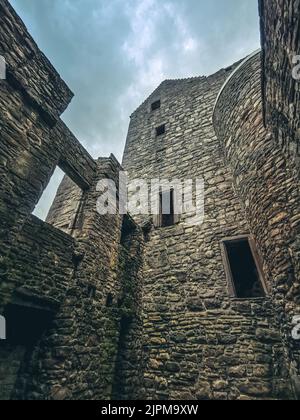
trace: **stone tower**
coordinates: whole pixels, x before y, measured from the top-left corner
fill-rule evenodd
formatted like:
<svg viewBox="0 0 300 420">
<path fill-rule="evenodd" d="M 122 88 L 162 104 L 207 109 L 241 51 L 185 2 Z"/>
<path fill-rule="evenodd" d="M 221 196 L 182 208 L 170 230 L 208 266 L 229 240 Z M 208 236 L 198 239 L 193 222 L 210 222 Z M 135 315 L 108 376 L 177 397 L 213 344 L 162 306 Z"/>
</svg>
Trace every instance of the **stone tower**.
<svg viewBox="0 0 300 420">
<path fill-rule="evenodd" d="M 260 52 L 241 64 L 236 64 L 211 76 L 182 80 L 170 80 L 163 82 L 145 102 L 132 114 L 124 157 L 123 165 L 130 178 L 180 180 L 203 178 L 205 187 L 205 221 L 199 225 L 188 222 L 191 215 L 182 214 L 177 223 L 164 226 L 154 224 L 145 246 L 144 265 L 143 304 L 145 375 L 144 387 L 145 395 L 153 399 L 199 399 L 212 398 L 271 397 L 285 392 L 283 351 L 275 323 L 269 292 L 271 288 L 267 274 L 261 269 L 264 292 L 253 295 L 247 291 L 232 290 L 224 256 L 224 243 L 246 238 L 253 244 L 253 252 L 257 253 L 257 266 L 261 264 L 261 256 L 251 229 L 246 207 L 236 187 L 236 178 L 224 158 L 224 149 L 222 136 L 217 137 L 213 121 L 214 114 L 219 112 L 221 88 L 227 80 L 249 69 L 249 61 L 260 64 Z M 259 67 L 256 76 L 251 75 L 255 80 L 259 81 Z M 227 98 L 225 102 L 228 109 L 230 104 Z M 240 275 L 247 276 L 242 270 Z M 233 134 L 239 130 L 236 126 Z"/>
<path fill-rule="evenodd" d="M 122 167 L 114 157 L 93 159 L 60 119 L 73 94 L 38 47 L 7 0 L 0 0 L 0 54 L 6 62 L 6 77 L 0 80 L 0 324 L 0 399 L 84 399 L 88 400 L 119 399 L 183 400 L 222 399 L 294 399 L 300 396 L 300 349 L 299 345 L 300 285 L 299 82 L 293 72 L 294 57 L 299 50 L 299 0 L 259 0 L 262 41 L 262 50 L 209 77 L 164 81 L 131 117 Z M 172 184 L 154 189 L 157 205 L 138 214 L 99 214 L 96 205 L 100 194 L 98 180 L 108 179 L 116 184 L 116 205 L 122 201 L 124 185 L 119 184 L 119 173 L 126 170 L 129 181 L 162 179 Z M 204 190 L 204 219 L 196 220 L 193 208 L 178 212 L 178 191 L 174 181 L 200 180 Z M 58 165 L 66 173 L 45 223 L 31 214 Z M 191 195 L 194 204 L 198 196 L 194 191 Z"/>
</svg>

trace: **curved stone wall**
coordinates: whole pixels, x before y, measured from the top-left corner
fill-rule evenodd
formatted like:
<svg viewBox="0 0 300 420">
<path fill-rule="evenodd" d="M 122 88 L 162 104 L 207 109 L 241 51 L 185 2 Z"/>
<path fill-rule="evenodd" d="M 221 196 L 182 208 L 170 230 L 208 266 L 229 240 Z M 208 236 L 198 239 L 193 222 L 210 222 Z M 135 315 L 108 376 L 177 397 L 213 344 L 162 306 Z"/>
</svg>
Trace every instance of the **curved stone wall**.
<svg viewBox="0 0 300 420">
<path fill-rule="evenodd" d="M 264 126 L 262 107 L 261 72 L 261 54 L 257 53 L 246 60 L 229 79 L 223 88 L 217 100 L 213 119 L 216 132 L 224 152 L 227 165 L 231 168 L 233 174 L 235 187 L 244 207 L 248 221 L 262 255 L 264 268 L 277 316 L 278 326 L 282 331 L 290 373 L 293 377 L 295 386 L 299 386 L 299 346 L 291 337 L 293 316 L 300 314 L 299 284 L 299 240 L 300 220 L 299 183 L 292 165 Z"/>
<path fill-rule="evenodd" d="M 279 146 L 287 156 L 289 160 L 294 161 L 295 166 L 295 170 L 300 178 L 300 76 L 299 69 L 300 39 L 300 25 L 299 0 L 279 0 L 275 1 L 259 0 L 260 21 L 262 46 L 263 52 L 263 93 L 265 113 L 265 121 L 272 131 Z"/>
</svg>

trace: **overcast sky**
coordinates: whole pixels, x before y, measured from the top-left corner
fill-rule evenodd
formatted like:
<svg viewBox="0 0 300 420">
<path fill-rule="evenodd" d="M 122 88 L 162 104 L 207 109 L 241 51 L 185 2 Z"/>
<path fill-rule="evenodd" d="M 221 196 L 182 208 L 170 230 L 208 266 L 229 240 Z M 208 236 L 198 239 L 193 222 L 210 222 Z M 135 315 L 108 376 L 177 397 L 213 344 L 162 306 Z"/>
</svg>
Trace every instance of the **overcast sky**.
<svg viewBox="0 0 300 420">
<path fill-rule="evenodd" d="M 40 48 L 46 55 L 75 94 L 71 104 L 62 118 L 94 158 L 112 153 L 121 161 L 130 115 L 149 94 L 165 79 L 207 75 L 229 65 L 259 48 L 259 29 L 257 0 L 9 0 L 25 23 Z M 55 175 L 56 181 L 46 193 L 45 205 L 52 198 L 59 176 Z M 38 215 L 44 218 L 45 206 Z"/>
</svg>

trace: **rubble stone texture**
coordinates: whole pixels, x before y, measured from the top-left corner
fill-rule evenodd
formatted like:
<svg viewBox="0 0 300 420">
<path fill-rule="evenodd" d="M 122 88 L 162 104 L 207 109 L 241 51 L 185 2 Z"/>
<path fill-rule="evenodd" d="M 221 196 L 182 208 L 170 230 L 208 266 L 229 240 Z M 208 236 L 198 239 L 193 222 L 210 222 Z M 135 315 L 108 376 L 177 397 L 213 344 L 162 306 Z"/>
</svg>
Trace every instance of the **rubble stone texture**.
<svg viewBox="0 0 300 420">
<path fill-rule="evenodd" d="M 261 0 L 259 2 L 261 22 L 261 29 L 263 53 L 263 66 L 262 81 L 264 105 L 264 115 L 266 123 L 272 130 L 276 141 L 290 160 L 295 158 L 298 170 L 299 168 L 300 144 L 300 122 L 299 118 L 300 112 L 300 70 L 299 66 L 300 60 L 300 28 L 299 13 L 300 5 L 298 0 L 279 0 L 275 1 Z M 296 67 L 298 64 L 298 71 Z"/>
<path fill-rule="evenodd" d="M 159 227 L 151 215 L 133 218 L 129 215 L 99 215 L 96 210 L 98 181 L 106 177 L 118 183 L 121 167 L 113 156 L 94 160 L 59 118 L 72 99 L 72 93 L 37 46 L 7 0 L 0 0 L 0 53 L 7 61 L 7 79 L 0 81 L 0 313 L 6 317 L 9 335 L 0 345 L 0 399 L 87 399 L 219 400 L 274 399 L 294 399 L 300 397 L 300 343 L 291 338 L 293 316 L 300 315 L 299 160 L 299 83 L 290 78 L 288 54 L 299 49 L 299 0 L 260 1 L 263 54 L 257 53 L 209 77 L 164 81 L 132 115 L 123 162 L 130 178 L 205 179 L 205 217 L 203 225 L 192 224 L 193 214 L 182 215 L 174 226 Z M 250 235 L 257 244 L 269 293 L 265 298 L 247 299 L 233 298 L 229 290 L 221 248 L 223 238 Z M 45 223 L 31 215 L 57 165 L 66 173 Z M 156 128 L 164 124 L 167 132 L 157 138 Z M 160 108 L 152 111 L 151 104 L 161 100 Z"/>
<path fill-rule="evenodd" d="M 277 263 L 277 269 L 279 274 L 275 275 L 275 281 L 279 281 L 278 290 L 285 295 L 277 298 L 277 302 L 284 306 L 283 310 L 287 316 L 287 322 L 291 321 L 293 315 L 298 315 L 300 311 L 300 227 L 299 213 L 300 187 L 299 183 L 300 175 L 300 67 L 300 21 L 299 17 L 300 5 L 299 0 L 260 0 L 259 5 L 261 21 L 262 55 L 262 73 L 263 113 L 266 126 L 271 133 L 277 149 L 280 149 L 282 163 L 284 154 L 285 184 L 286 198 L 277 206 L 285 209 L 282 214 L 283 220 L 279 221 L 281 217 L 279 212 L 275 225 L 279 223 L 278 231 L 284 232 L 276 242 L 281 251 L 281 264 Z M 292 359 L 290 369 L 296 391 L 299 395 L 300 389 L 299 370 L 299 346 L 295 346 L 295 342 L 288 341 L 289 353 Z M 283 264 L 283 253 L 287 254 L 287 260 Z M 288 323 L 287 334 L 289 338 L 290 323 Z M 279 168 L 280 162 L 273 163 Z M 289 216 L 285 220 L 284 212 Z M 285 263 L 287 267 L 283 269 Z"/>
</svg>

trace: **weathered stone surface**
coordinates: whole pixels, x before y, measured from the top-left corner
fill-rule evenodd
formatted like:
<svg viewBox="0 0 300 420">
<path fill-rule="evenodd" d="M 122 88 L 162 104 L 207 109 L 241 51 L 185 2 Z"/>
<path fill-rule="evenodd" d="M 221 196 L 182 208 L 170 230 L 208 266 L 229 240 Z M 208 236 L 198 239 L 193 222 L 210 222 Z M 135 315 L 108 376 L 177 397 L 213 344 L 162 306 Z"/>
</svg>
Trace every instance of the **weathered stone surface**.
<svg viewBox="0 0 300 420">
<path fill-rule="evenodd" d="M 300 355 L 299 345 L 291 336 L 293 316 L 300 313 L 299 168 L 298 152 L 299 100 L 297 84 L 290 80 L 288 54 L 298 48 L 299 0 L 260 1 L 264 51 L 262 63 L 260 53 L 208 77 L 164 81 L 132 115 L 124 157 L 124 166 L 130 178 L 205 179 L 205 221 L 200 227 L 190 224 L 191 215 L 185 215 L 172 227 L 156 228 L 150 215 L 133 219 L 128 215 L 99 215 L 96 211 L 98 179 L 108 178 L 118 183 L 120 165 L 113 156 L 95 161 L 59 118 L 71 99 L 72 94 L 50 63 L 39 50 L 22 23 L 6 0 L 0 0 L 0 52 L 8 61 L 8 79 L 0 82 L 0 313 L 6 313 L 10 330 L 12 322 L 17 329 L 0 348 L 0 399 L 158 399 L 207 400 L 287 399 L 300 395 L 299 367 Z M 232 299 L 226 278 L 220 243 L 222 239 L 251 233 L 259 248 L 270 296 L 257 299 Z M 58 164 L 66 173 L 45 224 L 30 215 Z M 166 123 L 166 135 L 157 138 L 154 129 Z M 160 99 L 161 108 L 151 112 L 151 102 Z"/>
<path fill-rule="evenodd" d="M 290 246 L 297 254 L 298 240 L 298 229 L 292 220 L 298 220 L 300 208 L 300 188 L 299 178 L 295 169 L 295 161 L 289 158 L 278 144 L 275 137 L 264 127 L 263 120 L 259 118 L 262 114 L 261 85 L 261 56 L 259 53 L 245 61 L 245 62 L 229 81 L 223 90 L 216 107 L 214 118 L 216 130 L 219 137 L 224 143 L 224 148 L 226 160 L 231 167 L 233 172 L 236 190 L 246 206 L 247 218 L 263 257 L 265 271 L 272 296 L 275 313 L 276 331 L 268 331 L 264 328 L 256 330 L 257 337 L 265 343 L 277 342 L 284 333 L 285 337 L 284 342 L 290 342 L 284 352 L 290 356 L 287 361 L 287 367 L 295 357 L 298 367 L 300 362 L 299 350 L 291 338 L 291 324 L 292 314 L 298 314 L 300 310 L 297 300 L 297 286 L 299 275 L 297 258 L 291 257 Z M 228 138 L 232 139 L 229 144 Z"/>
<path fill-rule="evenodd" d="M 1 28 L 0 41 L 0 47 L 1 55 L 5 58 L 7 65 L 7 77 L 11 83 L 18 88 L 34 108 L 40 113 L 42 118 L 46 118 L 51 124 L 55 124 L 56 120 L 66 108 L 72 98 L 73 94 L 60 77 L 49 61 L 39 49 L 27 30 L 23 23 L 19 18 L 7 0 L 1 0 L 0 5 L 0 24 Z"/>
<path fill-rule="evenodd" d="M 203 176 L 206 184 L 206 217 L 202 227 L 185 227 L 185 214 L 179 224 L 168 228 L 152 228 L 145 246 L 143 313 L 144 327 L 142 340 L 145 351 L 144 384 L 141 394 L 153 399 L 160 399 L 158 380 L 167 381 L 166 396 L 171 399 L 179 392 L 195 395 L 200 399 L 237 399 L 248 394 L 246 389 L 239 389 L 239 385 L 254 379 L 262 385 L 263 392 L 259 389 L 256 397 L 261 397 L 266 388 L 265 383 L 269 384 L 267 395 L 271 399 L 273 395 L 273 381 L 276 376 L 272 354 L 272 346 L 282 348 L 280 337 L 274 329 L 272 309 L 267 298 L 258 301 L 230 299 L 221 253 L 220 241 L 226 237 L 242 235 L 250 231 L 247 215 L 244 211 L 241 198 L 233 187 L 235 180 L 225 164 L 220 143 L 215 134 L 212 119 L 215 101 L 222 86 L 236 66 L 228 70 L 223 70 L 210 77 L 165 82 L 132 114 L 123 163 L 131 178 L 192 179 Z M 155 138 L 155 127 L 167 122 L 164 138 Z M 161 99 L 161 109 L 151 113 L 151 103 L 157 99 Z M 257 335 L 258 325 L 264 325 L 268 335 Z M 249 396 L 253 397 L 254 387 L 249 388 Z M 204 385 L 199 387 L 199 374 Z M 137 222 L 145 222 L 138 217 Z M 165 363 L 165 353 L 169 357 Z"/>
<path fill-rule="evenodd" d="M 259 0 L 259 5 L 261 21 L 261 28 L 263 55 L 263 67 L 262 78 L 263 84 L 264 116 L 267 124 L 274 134 L 274 138 L 278 145 L 286 155 L 288 159 L 295 160 L 296 166 L 296 170 L 300 176 L 299 166 L 300 166 L 300 75 L 298 70 L 298 78 L 293 77 L 293 72 L 300 60 L 293 61 L 295 57 L 300 56 L 300 40 L 299 33 L 300 29 L 299 0 L 277 0 L 271 2 L 267 0 Z"/>
<path fill-rule="evenodd" d="M 40 51 L 7 1 L 0 0 L 0 54 L 5 56 L 8 66 L 8 78 L 0 81 L 0 173 L 2 181 L 0 187 L 0 312 L 7 315 L 8 341 L 1 342 L 0 357 L 0 399 L 100 399 L 111 398 L 116 380 L 116 367 L 126 375 L 132 368 L 120 367 L 125 349 L 131 352 L 130 363 L 134 364 L 138 375 L 139 358 L 134 361 L 136 341 L 130 330 L 138 328 L 141 280 L 138 276 L 144 234 L 131 222 L 130 244 L 125 245 L 127 232 L 122 216 L 101 216 L 95 211 L 98 194 L 96 184 L 100 178 L 118 179 L 120 166 L 113 156 L 94 161 L 66 126 L 60 121 L 59 116 L 71 99 L 71 93 L 54 69 Z M 31 215 L 57 164 L 68 174 L 52 207 L 46 224 Z M 139 388 L 138 381 L 132 381 L 131 389 L 121 389 L 128 394 Z M 123 325 L 130 318 L 130 326 Z M 120 343 L 126 343 L 124 350 Z"/>
</svg>

